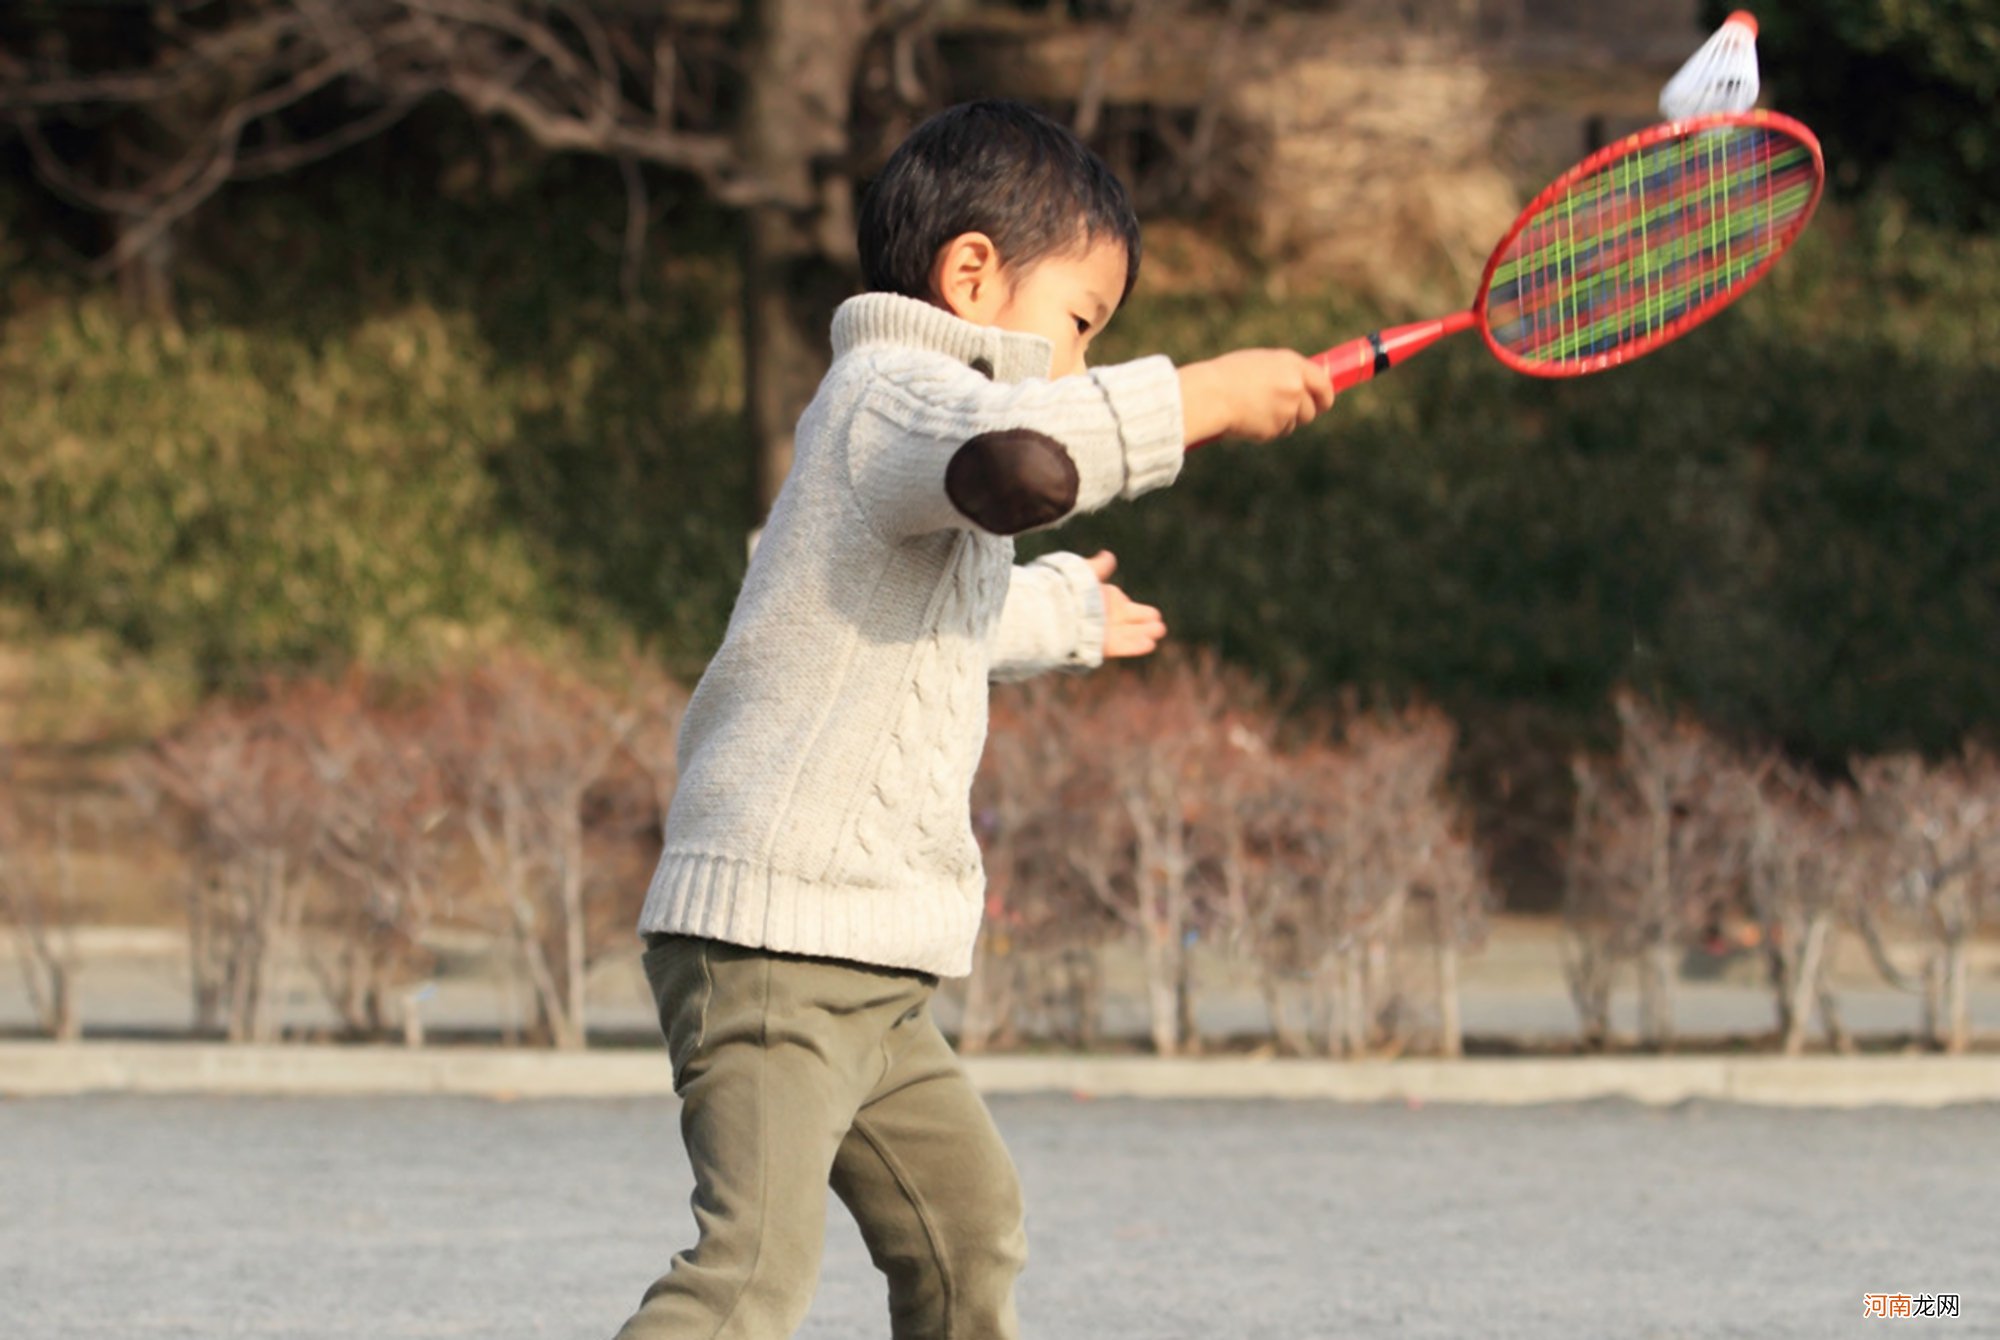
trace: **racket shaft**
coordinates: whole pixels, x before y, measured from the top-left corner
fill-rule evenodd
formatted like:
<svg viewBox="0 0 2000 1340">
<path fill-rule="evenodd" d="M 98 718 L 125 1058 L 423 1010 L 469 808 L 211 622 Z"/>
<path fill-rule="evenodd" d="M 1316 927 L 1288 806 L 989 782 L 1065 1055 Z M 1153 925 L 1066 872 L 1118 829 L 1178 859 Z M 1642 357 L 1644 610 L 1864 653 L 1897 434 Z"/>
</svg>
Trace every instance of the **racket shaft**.
<svg viewBox="0 0 2000 1340">
<path fill-rule="evenodd" d="M 1313 360 L 1328 372 L 1337 391 L 1342 391 L 1367 380 L 1421 351 L 1440 339 L 1470 328 L 1475 322 L 1474 312 L 1468 310 L 1448 317 L 1403 325 L 1379 331 L 1334 347 L 1314 356 Z"/>
</svg>

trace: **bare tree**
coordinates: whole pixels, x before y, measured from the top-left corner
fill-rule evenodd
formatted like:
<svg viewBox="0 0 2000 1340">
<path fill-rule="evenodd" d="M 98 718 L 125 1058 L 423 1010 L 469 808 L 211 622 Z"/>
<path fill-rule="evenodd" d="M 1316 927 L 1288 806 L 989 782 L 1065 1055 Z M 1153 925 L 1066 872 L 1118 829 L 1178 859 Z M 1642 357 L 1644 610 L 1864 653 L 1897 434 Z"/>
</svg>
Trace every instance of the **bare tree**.
<svg viewBox="0 0 2000 1340">
<path fill-rule="evenodd" d="M 1565 980 L 1578 1015 L 1583 1045 L 1596 1050 L 1608 1046 L 1612 1035 L 1611 1006 L 1617 968 L 1632 956 L 1638 919 L 1628 872 L 1639 864 L 1640 830 L 1624 816 L 1629 803 L 1617 795 L 1615 773 L 1602 761 L 1579 756 L 1571 761 L 1576 795 L 1571 836 L 1564 851 L 1563 906 Z"/>
<path fill-rule="evenodd" d="M 1857 781 L 1872 818 L 1891 845 L 1892 895 L 1919 922 L 1932 942 L 1923 973 L 1924 1029 L 1930 1041 L 1948 1051 L 1961 1052 L 1970 1047 L 1969 946 L 1980 924 L 2000 914 L 2000 763 L 1984 751 L 1969 748 L 1961 757 L 1934 766 L 1908 754 L 1854 764 Z"/>
<path fill-rule="evenodd" d="M 853 286 L 855 261 L 852 175 L 827 168 L 849 154 L 852 96 L 861 56 L 870 36 L 870 0 L 754 0 L 748 5 L 744 95 L 737 146 L 742 164 L 768 188 L 769 199 L 746 208 L 744 233 L 744 329 L 746 349 L 757 352 L 746 364 L 746 405 L 750 434 L 758 446 L 753 515 L 761 520 L 790 469 L 794 427 L 826 368 L 825 319 Z M 923 9 L 906 3 L 905 13 Z"/>
<path fill-rule="evenodd" d="M 444 747 L 458 811 L 502 910 L 503 922 L 531 982 L 540 1025 L 558 1048 L 581 1048 L 588 1038 L 587 979 L 609 930 L 598 912 L 586 813 L 594 792 L 630 736 L 634 717 L 596 689 L 517 656 L 485 668 L 453 685 L 445 703 L 448 725 Z"/>
<path fill-rule="evenodd" d="M 636 660 L 627 666 L 632 679 L 624 692 L 630 728 L 625 738 L 625 751 L 646 780 L 650 793 L 653 836 L 662 835 L 678 782 L 678 739 L 688 700 L 686 689 L 648 664 Z"/>
<path fill-rule="evenodd" d="M 1036 919 L 1030 901 L 1043 890 L 1022 875 L 1034 865 L 1037 830 L 1049 827 L 1068 766 L 1058 734 L 1047 727 L 1061 716 L 1048 683 L 1031 681 L 995 694 L 989 719 L 989 732 L 972 796 L 974 831 L 981 844 L 986 880 L 986 902 L 972 970 L 966 984 L 957 1042 L 960 1051 L 975 1054 L 1016 1041 L 1025 982 L 1027 932 Z"/>
<path fill-rule="evenodd" d="M 1166 664 L 1145 677 L 1127 680 L 1089 702 L 1086 737 L 1091 767 L 1072 778 L 1072 832 L 1064 850 L 1072 872 L 1101 907 L 1125 925 L 1138 941 L 1144 972 L 1149 1032 L 1156 1052 L 1170 1056 L 1198 1046 L 1190 943 L 1207 926 L 1210 885 L 1200 868 L 1201 830 L 1209 824 L 1217 802 L 1208 782 L 1228 751 L 1227 736 L 1244 685 L 1206 658 Z"/>
<path fill-rule="evenodd" d="M 276 1038 L 279 1027 L 269 1000 L 275 978 L 296 946 L 314 849 L 319 841 L 324 798 L 317 772 L 281 702 L 213 702 L 184 728 L 156 744 L 134 781 L 141 793 L 155 793 L 175 803 L 187 820 L 195 846 L 188 890 L 196 1028 L 222 1024 L 230 1041 L 262 1042 Z"/>
<path fill-rule="evenodd" d="M 357 676 L 337 685 L 303 683 L 291 689 L 297 731 L 323 787 L 325 800 L 315 860 L 323 875 L 308 908 L 320 941 L 306 956 L 328 998 L 350 1033 L 377 1037 L 398 1025 L 407 1040 L 421 1039 L 421 1021 L 411 1014 L 408 991 L 430 968 L 432 957 L 423 940 L 437 917 L 449 808 L 443 773 L 428 743 L 427 703 L 391 709 L 372 701 L 371 689 Z"/>
<path fill-rule="evenodd" d="M 1749 906 L 1760 927 L 1775 996 L 1782 1050 L 1788 1055 L 1800 1054 L 1816 1006 L 1830 1046 L 1843 1050 L 1852 1046 L 1841 1024 L 1829 973 L 1841 929 L 1853 922 L 1858 898 L 1874 872 L 1876 844 L 1863 827 L 1857 799 L 1850 787 L 1825 785 L 1791 764 L 1772 757 L 1754 769 L 1738 769 L 1732 779 L 1747 829 L 1746 880 Z"/>
<path fill-rule="evenodd" d="M 932 0 L 667 0 L 645 7 L 572 0 L 252 0 L 224 7 L 197 0 L 165 0 L 109 69 L 79 66 L 52 20 L 35 51 L 0 54 L 0 108 L 27 142 L 38 177 L 55 193 L 112 221 L 115 240 L 98 263 L 101 271 L 142 272 L 150 306 L 161 306 L 173 230 L 228 184 L 286 173 L 382 133 L 427 100 L 447 99 L 551 152 L 593 155 L 617 164 L 627 193 L 623 274 L 628 298 L 636 302 L 649 209 L 645 168 L 696 181 L 713 201 L 744 212 L 747 415 L 758 462 L 753 520 L 760 520 L 789 467 L 793 426 L 824 369 L 824 320 L 853 284 L 853 181 L 927 97 L 912 52 L 931 15 Z M 65 156 L 54 126 L 98 128 L 112 148 L 89 162 Z"/>
<path fill-rule="evenodd" d="M 1641 1041 L 1656 1048 L 1669 1045 L 1673 1034 L 1673 997 L 1679 957 L 1693 929 L 1707 922 L 1741 882 L 1742 852 L 1738 834 L 1710 796 L 1728 753 L 1694 721 L 1664 714 L 1627 690 L 1613 700 L 1622 731 L 1619 754 L 1609 763 L 1580 758 L 1573 765 L 1577 794 L 1575 826 L 1567 858 L 1565 895 L 1569 976 L 1587 1044 L 1601 1045 L 1609 1036 L 1609 1000 L 1613 975 L 1620 961 L 1634 961 L 1638 971 Z"/>
<path fill-rule="evenodd" d="M 1428 892 L 1434 900 L 1432 920 L 1449 978 L 1455 976 L 1456 950 L 1467 938 L 1480 885 L 1460 818 L 1444 791 L 1457 732 L 1441 711 L 1415 706 L 1391 717 L 1368 713 L 1349 720 L 1340 745 L 1350 762 L 1341 775 L 1346 784 L 1341 799 L 1349 850 L 1341 868 L 1351 887 L 1343 900 L 1355 934 L 1344 949 L 1345 1048 L 1350 1055 L 1370 1047 L 1402 1046 L 1401 1024 L 1411 1011 L 1404 974 L 1396 965 L 1397 952 L 1409 933 L 1406 923 L 1414 899 Z M 1454 989 L 1442 1012 L 1456 1016 Z"/>
<path fill-rule="evenodd" d="M 75 935 L 82 908 L 75 857 L 77 819 L 74 804 L 37 800 L 13 775 L 12 760 L 0 755 L 0 907 L 11 926 L 20 972 L 31 1006 L 42 1030 L 58 1041 L 74 1041 L 83 1033 L 77 986 L 82 964 Z"/>
<path fill-rule="evenodd" d="M 1419 904 L 1428 908 L 1440 1051 L 1455 1055 L 1460 1046 L 1456 989 L 1457 953 L 1476 938 L 1484 904 L 1483 883 L 1460 815 L 1445 786 L 1455 733 L 1441 712 L 1417 706 L 1395 715 L 1352 711 L 1336 737 L 1313 740 L 1280 756 L 1251 846 L 1278 896 L 1253 899 L 1252 923 L 1274 1035 L 1281 1048 L 1355 1055 L 1407 1046 L 1420 1012 L 1407 959 L 1417 940 L 1410 917 Z M 1303 983 L 1306 1013 L 1300 1023 L 1290 1017 L 1281 983 L 1289 977 Z"/>
<path fill-rule="evenodd" d="M 1232 955 L 1255 966 L 1273 1042 L 1283 1054 L 1304 1055 L 1311 1049 L 1302 1031 L 1292 1025 L 1284 994 L 1284 982 L 1304 977 L 1302 940 L 1294 918 L 1300 901 L 1294 872 L 1286 863 L 1299 769 L 1297 756 L 1277 747 L 1273 720 L 1247 717 L 1232 723 L 1224 735 L 1228 753 L 1215 760 L 1209 781 L 1215 792 L 1209 820 L 1204 826 L 1204 859 L 1213 887 L 1219 939 Z"/>
<path fill-rule="evenodd" d="M 728 204 L 772 196 L 772 188 L 746 180 L 726 133 L 687 127 L 676 100 L 676 33 L 670 24 L 654 24 L 657 41 L 641 47 L 631 29 L 617 34 L 591 5 L 484 0 L 255 0 L 219 15 L 197 0 L 174 0 L 155 9 L 149 42 L 135 44 L 132 64 L 105 70 L 77 69 L 59 38 L 28 57 L 0 57 L 0 108 L 13 113 L 44 183 L 74 202 L 129 221 L 104 264 L 125 265 L 230 182 L 280 175 L 369 138 L 394 124 L 426 98 L 447 94 L 476 112 L 508 121 L 545 149 L 599 154 L 690 173 Z M 164 158 L 136 155 L 130 181 L 102 183 L 59 155 L 42 128 L 49 120 L 102 121 L 117 112 L 146 124 L 150 143 L 175 147 Z M 330 128 L 302 138 L 288 116 L 307 100 L 342 93 L 347 113 Z"/>
<path fill-rule="evenodd" d="M 1463 1055 L 1463 1027 L 1460 990 L 1460 967 L 1463 954 L 1484 944 L 1493 894 L 1484 856 L 1471 836 L 1469 816 L 1446 796 L 1446 778 L 1456 734 L 1449 720 L 1434 711 L 1423 725 L 1436 751 L 1429 764 L 1433 774 L 1427 794 L 1430 803 L 1419 803 L 1410 810 L 1415 888 L 1428 906 L 1433 954 L 1439 1054 L 1453 1058 Z"/>
</svg>

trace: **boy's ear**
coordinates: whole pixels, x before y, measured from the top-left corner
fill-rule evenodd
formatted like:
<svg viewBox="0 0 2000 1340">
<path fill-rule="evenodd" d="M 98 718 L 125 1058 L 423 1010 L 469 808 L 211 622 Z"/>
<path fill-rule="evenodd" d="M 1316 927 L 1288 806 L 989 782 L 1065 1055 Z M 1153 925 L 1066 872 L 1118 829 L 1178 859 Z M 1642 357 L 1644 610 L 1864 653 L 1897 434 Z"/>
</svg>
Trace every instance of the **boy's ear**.
<svg viewBox="0 0 2000 1340">
<path fill-rule="evenodd" d="M 940 248 L 933 266 L 932 287 L 941 304 L 960 318 L 979 324 L 988 324 L 1004 303 L 1007 289 L 1002 281 L 1000 255 L 991 238 L 982 232 L 967 232 L 957 236 Z"/>
</svg>

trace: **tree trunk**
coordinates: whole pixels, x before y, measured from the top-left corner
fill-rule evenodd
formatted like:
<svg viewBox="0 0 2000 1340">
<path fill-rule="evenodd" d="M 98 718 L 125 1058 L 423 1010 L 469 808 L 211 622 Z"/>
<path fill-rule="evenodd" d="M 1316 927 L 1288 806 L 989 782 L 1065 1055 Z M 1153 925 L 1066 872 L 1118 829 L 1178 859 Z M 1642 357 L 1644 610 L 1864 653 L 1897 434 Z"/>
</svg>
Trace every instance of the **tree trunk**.
<svg viewBox="0 0 2000 1340">
<path fill-rule="evenodd" d="M 1793 959 L 1779 943 L 1775 919 L 1765 919 L 1761 923 L 1764 939 L 1764 951 L 1768 980 L 1773 993 L 1779 1039 L 1789 1038 L 1793 1030 L 1794 1010 Z"/>
<path fill-rule="evenodd" d="M 984 933 L 978 939 L 973 970 L 967 981 L 964 1005 L 960 1022 L 957 1049 L 963 1055 L 979 1054 L 988 1050 L 1007 1013 L 1011 1012 L 1011 995 L 1003 981 L 1003 976 L 1011 970 L 1011 962 L 993 949 L 991 933 Z"/>
<path fill-rule="evenodd" d="M 158 322 L 170 321 L 174 314 L 172 264 L 174 252 L 173 231 L 170 227 L 149 240 L 116 270 L 116 280 L 121 302 L 128 312 Z M 114 222 L 115 235 L 120 241 L 141 222 L 128 216 L 118 216 Z"/>
<path fill-rule="evenodd" d="M 1955 1055 L 1969 1050 L 1971 1037 L 1968 980 L 1968 936 L 1956 935 L 1948 943 L 1944 951 L 1941 1011 L 1944 1030 L 1943 1044 L 1946 1051 Z"/>
<path fill-rule="evenodd" d="M 779 199 L 746 209 L 742 234 L 746 425 L 755 460 L 750 525 L 760 526 L 790 467 L 795 424 L 828 365 L 827 330 L 832 309 L 854 288 L 852 187 L 847 173 L 825 166 L 848 150 L 850 100 L 868 25 L 866 0 L 754 0 L 747 15 L 744 101 L 736 134 L 748 174 L 772 187 Z"/>
<path fill-rule="evenodd" d="M 1284 999 L 1282 985 L 1276 972 L 1267 965 L 1259 970 L 1259 986 L 1267 1011 L 1273 1040 L 1281 1055 L 1303 1056 L 1311 1054 L 1310 1029 L 1311 1004 L 1309 999 L 1306 1006 L 1307 1025 L 1304 1031 L 1292 1027 Z"/>
<path fill-rule="evenodd" d="M 1611 956 L 1602 936 L 1591 927 L 1574 929 L 1569 945 L 1570 952 L 1566 965 L 1566 976 L 1573 1004 L 1578 1012 L 1580 1040 L 1588 1050 L 1603 1051 L 1610 1041 Z"/>
<path fill-rule="evenodd" d="M 1358 1057 L 1366 1050 L 1369 1006 L 1365 975 L 1365 947 L 1357 942 L 1341 951 L 1341 966 L 1343 1007 L 1341 1014 L 1341 1054 L 1348 1058 Z"/>
<path fill-rule="evenodd" d="M 1840 1055 L 1853 1054 L 1856 1050 L 1855 1043 L 1845 1028 L 1840 1015 L 1837 996 L 1827 984 L 1824 973 L 1818 1002 L 1821 1019 L 1829 1047 Z"/>
<path fill-rule="evenodd" d="M 188 887 L 187 908 L 189 932 L 188 946 L 192 1021 L 192 1029 L 198 1035 L 209 1034 L 217 1026 L 221 994 L 218 986 L 215 965 L 215 889 L 211 872 L 197 869 Z"/>
<path fill-rule="evenodd" d="M 1202 1041 L 1194 1006 L 1193 957 L 1184 932 L 1177 932 L 1180 941 L 1176 987 L 1176 1004 L 1178 1027 L 1184 1050 L 1192 1055 L 1202 1052 Z"/>
<path fill-rule="evenodd" d="M 571 831 L 566 837 L 562 889 L 567 1027 L 558 1042 L 566 1048 L 583 1048 L 587 1042 L 587 982 L 588 966 L 586 910 L 584 903 L 583 843 L 580 832 Z"/>
<path fill-rule="evenodd" d="M 1658 938 L 1644 948 L 1639 959 L 1640 1030 L 1643 1041 L 1652 1046 L 1664 1049 L 1671 1044 L 1673 1033 L 1673 1010 L 1674 946 L 1670 939 Z"/>
<path fill-rule="evenodd" d="M 1178 987 L 1179 969 L 1171 928 L 1162 921 L 1156 921 L 1147 928 L 1144 939 L 1144 960 L 1150 1031 L 1156 1054 L 1163 1056 L 1178 1055 L 1180 1048 Z"/>
<path fill-rule="evenodd" d="M 1944 1041 L 1945 993 L 1944 988 L 1946 975 L 1943 948 L 1933 948 L 1926 959 L 1923 972 L 1921 997 L 1922 1007 L 1922 1035 L 1925 1042 L 1933 1047 L 1941 1047 Z"/>
<path fill-rule="evenodd" d="M 1400 1008 L 1386 940 L 1378 936 L 1371 936 L 1364 944 L 1362 988 L 1364 1005 L 1362 1011 L 1364 1048 L 1386 1047 L 1396 1040 L 1392 1034 Z"/>
<path fill-rule="evenodd" d="M 1463 1056 L 1463 1035 L 1459 986 L 1459 949 L 1450 918 L 1441 903 L 1434 901 L 1437 992 L 1439 1016 L 1439 1054 L 1449 1059 Z"/>
<path fill-rule="evenodd" d="M 70 966 L 62 961 L 51 964 L 49 983 L 52 1007 L 51 1032 L 56 1042 L 74 1042 L 80 1039 L 82 1030 Z"/>
<path fill-rule="evenodd" d="M 1101 1012 L 1101 967 L 1095 950 L 1073 946 L 1062 951 L 1060 956 L 1065 984 L 1064 996 L 1070 1016 L 1065 1037 L 1077 1050 L 1091 1050 L 1096 1043 Z"/>
<path fill-rule="evenodd" d="M 1783 1049 L 1786 1056 L 1796 1056 L 1802 1053 L 1815 993 L 1819 990 L 1830 923 L 1829 915 L 1817 912 L 1810 918 L 1790 977 L 1788 997 L 1783 1011 L 1786 1023 Z"/>
<path fill-rule="evenodd" d="M 246 998 L 248 1011 L 243 1031 L 246 1039 L 257 1044 L 280 1041 L 283 1026 L 279 1013 L 283 975 L 297 940 L 303 909 L 303 888 L 284 852 L 272 849 L 262 856 L 259 883 L 253 914 L 257 923 L 252 929 L 254 961 Z"/>
</svg>

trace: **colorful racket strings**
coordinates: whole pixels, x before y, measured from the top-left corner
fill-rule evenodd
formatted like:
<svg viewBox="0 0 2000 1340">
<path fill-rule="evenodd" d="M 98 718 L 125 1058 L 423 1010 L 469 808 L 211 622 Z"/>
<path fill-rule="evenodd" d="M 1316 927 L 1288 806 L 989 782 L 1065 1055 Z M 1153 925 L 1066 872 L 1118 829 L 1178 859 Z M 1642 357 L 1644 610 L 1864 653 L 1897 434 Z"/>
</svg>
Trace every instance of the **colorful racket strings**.
<svg viewBox="0 0 2000 1340">
<path fill-rule="evenodd" d="M 1802 229 L 1817 199 L 1822 171 L 1817 145 L 1802 126 L 1771 114 L 1751 113 L 1749 119 L 1643 142 L 1556 185 L 1492 263 L 1483 301 L 1489 340 L 1502 359 L 1531 374 L 1567 375 L 1611 365 L 1664 343 L 1751 284 Z"/>
</svg>

